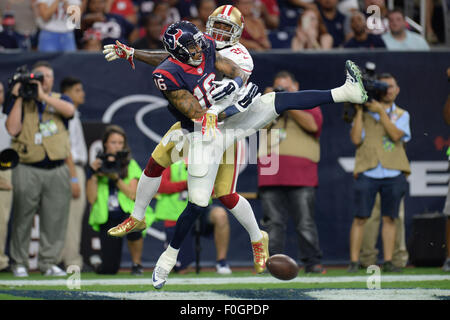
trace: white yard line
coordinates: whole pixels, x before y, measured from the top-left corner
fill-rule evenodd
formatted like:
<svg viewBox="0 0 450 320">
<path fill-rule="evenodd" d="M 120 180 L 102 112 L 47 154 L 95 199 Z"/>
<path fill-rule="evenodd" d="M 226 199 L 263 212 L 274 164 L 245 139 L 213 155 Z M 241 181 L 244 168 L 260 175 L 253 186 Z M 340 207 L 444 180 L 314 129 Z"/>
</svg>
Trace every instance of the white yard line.
<svg viewBox="0 0 450 320">
<path fill-rule="evenodd" d="M 270 277 L 264 277 L 252 276 L 250 277 L 219 277 L 212 278 L 190 277 L 189 278 L 181 277 L 169 278 L 167 285 L 204 285 L 211 284 L 215 285 L 224 284 L 230 284 L 279 283 L 332 283 L 355 282 L 362 282 L 366 283 L 370 276 L 352 276 L 330 277 L 298 277 L 289 281 L 283 281 Z M 0 280 L 0 286 L 64 286 L 74 281 L 73 275 L 66 279 L 38 280 Z M 151 286 L 152 282 L 151 278 L 129 279 L 92 279 L 84 280 L 81 274 L 81 286 L 110 285 L 147 285 Z M 450 275 L 381 275 L 381 283 L 385 282 L 412 281 L 437 281 L 450 280 Z"/>
</svg>

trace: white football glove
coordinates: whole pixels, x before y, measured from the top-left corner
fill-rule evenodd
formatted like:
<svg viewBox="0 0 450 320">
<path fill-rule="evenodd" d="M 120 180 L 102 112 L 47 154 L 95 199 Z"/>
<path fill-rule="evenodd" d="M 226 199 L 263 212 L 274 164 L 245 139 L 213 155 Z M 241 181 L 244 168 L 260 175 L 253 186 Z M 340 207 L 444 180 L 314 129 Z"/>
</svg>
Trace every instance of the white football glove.
<svg viewBox="0 0 450 320">
<path fill-rule="evenodd" d="M 229 79 L 224 79 L 221 81 L 215 81 L 211 82 L 217 87 L 211 91 L 211 95 L 214 100 L 214 102 L 217 102 L 221 100 L 226 97 L 231 95 L 239 90 L 239 86 L 237 82 L 233 80 Z"/>
<path fill-rule="evenodd" d="M 116 44 L 105 45 L 104 47 L 103 54 L 105 55 L 105 59 L 109 62 L 120 58 L 123 59 L 127 60 L 131 65 L 133 69 L 135 69 L 135 65 L 133 60 L 134 54 L 134 48 L 125 45 L 116 40 Z"/>
</svg>

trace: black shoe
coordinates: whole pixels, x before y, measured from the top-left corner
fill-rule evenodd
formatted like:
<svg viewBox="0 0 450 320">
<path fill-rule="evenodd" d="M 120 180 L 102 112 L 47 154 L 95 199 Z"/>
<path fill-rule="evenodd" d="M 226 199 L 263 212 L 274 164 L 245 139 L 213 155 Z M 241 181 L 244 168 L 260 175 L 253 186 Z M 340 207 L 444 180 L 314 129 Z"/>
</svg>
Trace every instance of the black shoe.
<svg viewBox="0 0 450 320">
<path fill-rule="evenodd" d="M 314 265 L 305 267 L 305 273 L 311 273 L 322 274 L 326 274 L 326 270 L 322 265 L 318 264 Z"/>
<path fill-rule="evenodd" d="M 394 265 L 393 265 L 391 261 L 386 261 L 383 265 L 382 271 L 385 272 L 392 272 L 401 273 L 402 271 L 402 269 Z"/>
<path fill-rule="evenodd" d="M 348 273 L 355 273 L 359 271 L 360 267 L 360 266 L 359 262 L 351 262 L 347 270 Z"/>
<path fill-rule="evenodd" d="M 131 269 L 131 273 L 132 275 L 139 276 L 143 275 L 143 269 L 142 265 L 138 264 L 133 264 Z"/>
</svg>

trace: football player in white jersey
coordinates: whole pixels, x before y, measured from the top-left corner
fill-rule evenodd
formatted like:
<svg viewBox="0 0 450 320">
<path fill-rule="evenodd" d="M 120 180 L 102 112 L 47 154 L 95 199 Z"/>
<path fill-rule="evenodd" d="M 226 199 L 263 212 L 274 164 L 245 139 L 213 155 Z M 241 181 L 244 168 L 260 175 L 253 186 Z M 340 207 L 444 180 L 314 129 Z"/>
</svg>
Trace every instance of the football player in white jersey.
<svg viewBox="0 0 450 320">
<path fill-rule="evenodd" d="M 225 98 L 231 105 L 221 102 L 214 104 L 207 112 L 212 120 L 207 123 L 207 128 L 215 132 L 217 125 L 217 115 L 225 111 L 227 117 L 221 127 L 226 134 L 218 133 L 219 139 L 214 139 L 212 143 L 207 143 L 205 149 L 200 153 L 207 154 L 212 154 L 209 163 L 190 163 L 188 168 L 189 174 L 188 184 L 189 196 L 188 210 L 193 210 L 197 207 L 203 207 L 207 206 L 216 178 L 219 160 L 230 144 L 243 138 L 263 127 L 287 109 L 305 109 L 314 107 L 320 104 L 327 104 L 343 102 L 364 103 L 367 99 L 367 94 L 362 83 L 360 71 L 350 60 L 346 62 L 347 78 L 345 84 L 340 87 L 330 90 L 312 90 L 290 93 L 270 93 L 260 97 L 252 95 L 245 101 L 237 94 L 237 98 L 231 95 Z M 250 225 L 254 225 L 258 235 L 261 239 L 253 247 L 256 272 L 264 271 L 268 253 L 267 247 L 268 243 L 267 234 L 259 229 L 250 206 L 241 212 L 245 218 L 252 218 Z M 170 246 L 159 258 L 153 273 L 153 286 L 159 289 L 164 285 L 171 270 L 175 264 L 178 251 Z M 154 54 L 141 53 L 118 43 L 114 46 L 106 47 L 104 52 L 108 61 L 120 58 L 127 59 L 133 66 L 133 54 L 140 60 L 151 64 L 159 62 Z M 111 235 L 122 236 L 131 231 L 140 231 L 142 221 L 138 220 L 134 211 L 132 217 L 112 230 Z M 234 33 L 219 27 L 218 20 L 209 31 L 220 41 L 230 41 L 231 38 L 217 37 L 221 34 L 228 37 Z M 224 81 L 209 93 L 215 101 L 229 94 L 224 89 L 229 88 L 228 82 Z M 189 155 L 195 154 L 196 146 L 204 146 L 200 135 L 200 139 L 194 137 L 199 132 L 195 132 L 191 134 Z M 246 52 L 238 46 L 225 51 L 231 54 L 246 56 Z M 225 20 L 227 11 L 225 7 L 216 16 Z M 241 221 L 235 214 L 239 221 L 247 230 L 252 239 L 252 231 L 247 228 L 245 220 Z M 236 200 L 232 198 L 231 201 L 236 207 L 236 203 L 249 203 L 245 201 Z M 230 108 L 235 110 L 231 113 L 227 112 Z M 244 26 L 241 19 L 240 25 Z M 248 60 L 242 57 L 243 61 Z M 253 86 L 248 84 L 248 88 Z"/>
<path fill-rule="evenodd" d="M 260 230 L 249 202 L 243 197 L 236 193 L 236 187 L 239 170 L 239 164 L 235 161 L 239 159 L 242 141 L 237 141 L 235 145 L 231 145 L 223 156 L 224 161 L 219 166 L 215 180 L 214 192 L 216 196 L 244 227 L 249 234 L 252 245 L 255 271 L 259 273 L 263 272 L 268 258 L 268 234 Z M 253 59 L 245 47 L 238 42 L 244 27 L 243 17 L 238 9 L 230 5 L 224 5 L 216 9 L 210 16 L 207 23 L 207 33 L 212 36 L 216 43 L 216 48 L 222 56 L 231 60 L 241 67 L 246 76 L 243 80 L 247 82 L 253 70 Z M 144 188 L 138 188 L 135 208 L 130 218 L 110 230 L 109 234 L 113 236 L 123 236 L 130 232 L 138 231 L 145 227 L 143 223 L 145 209 L 158 190 L 160 179 L 151 179 L 143 174 L 138 184 L 152 184 L 152 187 Z M 135 50 L 122 44 L 118 43 L 114 45 L 107 45 L 104 52 L 106 60 L 112 61 L 118 58 L 125 58 L 134 67 L 133 57 L 148 64 L 155 66 L 168 56 L 167 52 Z M 161 166 L 166 167 L 171 164 L 169 159 L 174 162 L 178 160 L 170 157 L 174 147 L 174 142 L 166 142 L 169 135 L 176 136 L 180 130 L 175 124 L 166 134 L 160 143 L 152 154 L 152 158 Z M 251 84 L 238 95 L 227 101 L 231 104 L 238 101 L 240 97 L 244 97 L 251 90 L 255 96 L 258 87 Z M 227 163 L 225 159 L 233 159 L 232 163 Z M 228 156 L 228 153 L 236 153 L 236 156 Z M 202 104 L 203 99 L 198 100 Z M 139 189 L 143 191 L 141 195 Z"/>
</svg>

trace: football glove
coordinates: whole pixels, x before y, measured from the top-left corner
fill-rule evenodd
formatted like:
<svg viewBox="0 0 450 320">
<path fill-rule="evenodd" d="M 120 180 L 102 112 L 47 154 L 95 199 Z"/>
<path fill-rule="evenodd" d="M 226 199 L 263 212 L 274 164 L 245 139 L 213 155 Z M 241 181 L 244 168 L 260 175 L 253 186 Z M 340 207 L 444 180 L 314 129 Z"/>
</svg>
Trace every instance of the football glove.
<svg viewBox="0 0 450 320">
<path fill-rule="evenodd" d="M 135 65 L 133 60 L 134 54 L 134 48 L 125 45 L 116 40 L 116 44 L 105 45 L 104 47 L 103 54 L 105 55 L 105 59 L 110 62 L 119 58 L 127 60 L 131 65 L 132 68 L 135 69 Z"/>
<path fill-rule="evenodd" d="M 227 80 L 219 81 L 213 81 L 213 83 L 216 87 L 215 89 L 211 91 L 211 95 L 214 100 L 214 102 L 218 102 L 219 101 L 225 97 L 228 96 L 234 92 L 237 92 L 239 86 L 236 81 L 228 79 Z"/>
<path fill-rule="evenodd" d="M 216 130 L 218 130 L 217 123 L 218 125 L 218 118 L 217 113 L 212 110 L 208 110 L 206 114 L 205 113 L 202 119 L 202 134 L 207 136 L 211 135 L 211 137 L 216 137 Z"/>
<path fill-rule="evenodd" d="M 241 111 L 244 111 L 255 99 L 261 95 L 258 91 L 259 87 L 253 83 L 250 82 L 244 90 L 242 90 L 238 93 L 238 97 L 237 106 Z"/>
</svg>

